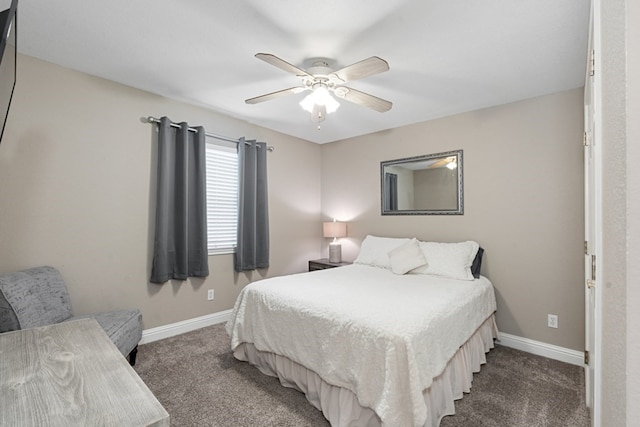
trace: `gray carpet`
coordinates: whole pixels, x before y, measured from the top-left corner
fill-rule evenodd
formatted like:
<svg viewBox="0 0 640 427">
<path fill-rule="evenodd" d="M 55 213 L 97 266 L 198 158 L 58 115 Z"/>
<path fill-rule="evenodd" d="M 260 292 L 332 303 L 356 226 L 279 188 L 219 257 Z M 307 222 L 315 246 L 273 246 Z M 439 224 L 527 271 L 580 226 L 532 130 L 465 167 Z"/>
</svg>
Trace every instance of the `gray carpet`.
<svg viewBox="0 0 640 427">
<path fill-rule="evenodd" d="M 230 351 L 229 342 L 223 323 L 167 339 L 140 346 L 135 369 L 171 416 L 171 426 L 209 426 L 213 427 L 242 426 L 303 426 L 326 427 L 330 425 L 320 412 L 310 405 L 302 393 L 282 386 L 277 379 L 262 374 L 247 363 L 236 361 Z M 487 355 L 488 363 L 474 376 L 472 392 L 456 403 L 456 415 L 444 417 L 440 427 L 525 426 L 589 426 L 589 415 L 584 403 L 584 377 L 582 368 L 504 347 L 498 346 Z"/>
</svg>

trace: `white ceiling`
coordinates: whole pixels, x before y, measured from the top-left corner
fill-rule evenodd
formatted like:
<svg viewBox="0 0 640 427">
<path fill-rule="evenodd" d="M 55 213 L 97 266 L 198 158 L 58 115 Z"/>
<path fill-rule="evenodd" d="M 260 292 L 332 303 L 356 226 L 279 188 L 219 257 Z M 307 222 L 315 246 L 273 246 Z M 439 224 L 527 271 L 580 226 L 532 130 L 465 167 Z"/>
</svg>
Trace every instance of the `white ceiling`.
<svg viewBox="0 0 640 427">
<path fill-rule="evenodd" d="M 191 103 L 271 129 L 317 143 L 324 143 L 463 112 L 583 86 L 586 64 L 589 0 L 244 0 L 106 0 L 19 1 L 18 48 L 21 53 L 167 97 Z M 325 57 L 335 60 L 336 69 L 375 55 L 387 60 L 391 70 L 346 85 L 394 102 L 390 112 L 380 113 L 342 100 L 338 112 L 328 115 L 319 132 L 298 103 L 306 94 L 292 95 L 256 105 L 245 104 L 245 99 L 298 85 L 300 79 L 253 57 L 258 52 L 271 53 L 303 69 L 311 57 Z"/>
</svg>

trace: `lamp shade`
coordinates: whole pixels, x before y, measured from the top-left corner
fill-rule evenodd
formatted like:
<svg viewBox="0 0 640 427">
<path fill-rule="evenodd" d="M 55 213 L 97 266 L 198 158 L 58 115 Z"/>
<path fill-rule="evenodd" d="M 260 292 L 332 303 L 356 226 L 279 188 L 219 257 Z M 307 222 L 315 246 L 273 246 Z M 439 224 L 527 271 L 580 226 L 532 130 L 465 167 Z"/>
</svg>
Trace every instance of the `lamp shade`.
<svg viewBox="0 0 640 427">
<path fill-rule="evenodd" d="M 326 238 L 332 238 L 345 237 L 347 234 L 347 224 L 344 222 L 331 221 L 333 222 L 323 222 L 323 236 Z"/>
</svg>

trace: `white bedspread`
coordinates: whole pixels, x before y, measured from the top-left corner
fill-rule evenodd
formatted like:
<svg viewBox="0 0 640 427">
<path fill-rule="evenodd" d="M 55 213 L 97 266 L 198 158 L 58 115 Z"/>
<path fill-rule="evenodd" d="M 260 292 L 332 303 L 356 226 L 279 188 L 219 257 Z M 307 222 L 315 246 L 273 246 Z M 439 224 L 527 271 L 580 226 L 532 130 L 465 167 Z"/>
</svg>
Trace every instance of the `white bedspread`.
<svg viewBox="0 0 640 427">
<path fill-rule="evenodd" d="M 460 281 L 424 275 L 396 275 L 385 269 L 361 265 L 343 267 L 267 279 L 250 284 L 243 289 L 236 302 L 231 319 L 226 326 L 233 350 L 243 342 L 253 343 L 258 350 L 282 355 L 314 371 L 327 383 L 348 389 L 357 395 L 361 406 L 371 407 L 386 426 L 423 426 L 427 415 L 422 393 L 443 370 L 447 362 L 459 348 L 497 308 L 492 284 L 485 277 L 472 281 Z"/>
</svg>

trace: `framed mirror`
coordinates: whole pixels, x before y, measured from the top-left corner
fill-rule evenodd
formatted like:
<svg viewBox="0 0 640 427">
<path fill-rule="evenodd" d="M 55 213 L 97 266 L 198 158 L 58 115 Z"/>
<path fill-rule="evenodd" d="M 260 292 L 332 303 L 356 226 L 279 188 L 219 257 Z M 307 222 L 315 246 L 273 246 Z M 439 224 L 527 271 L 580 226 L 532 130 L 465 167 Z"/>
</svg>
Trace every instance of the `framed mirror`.
<svg viewBox="0 0 640 427">
<path fill-rule="evenodd" d="M 381 215 L 463 215 L 463 150 L 452 151 L 381 162 Z"/>
</svg>

